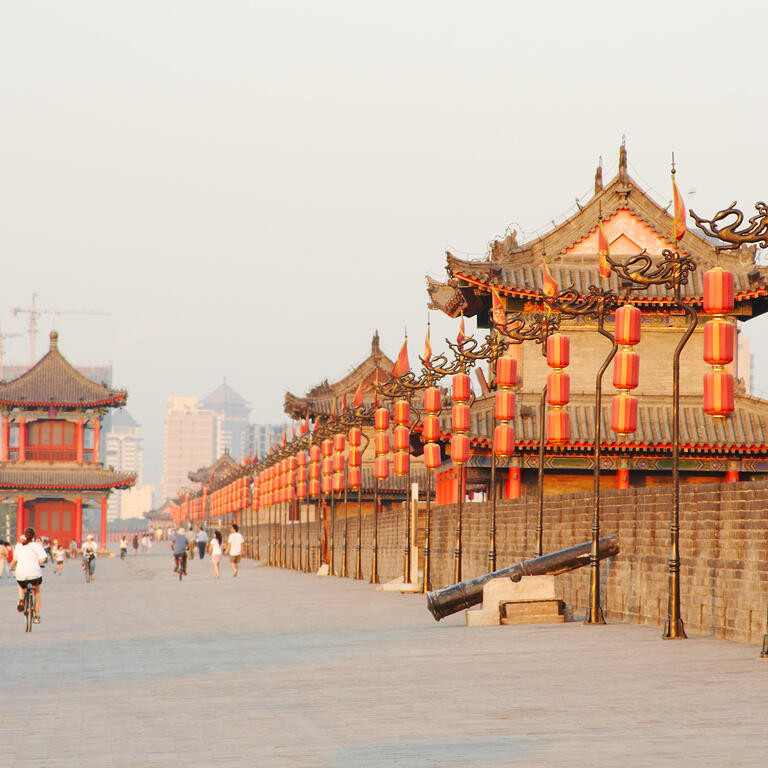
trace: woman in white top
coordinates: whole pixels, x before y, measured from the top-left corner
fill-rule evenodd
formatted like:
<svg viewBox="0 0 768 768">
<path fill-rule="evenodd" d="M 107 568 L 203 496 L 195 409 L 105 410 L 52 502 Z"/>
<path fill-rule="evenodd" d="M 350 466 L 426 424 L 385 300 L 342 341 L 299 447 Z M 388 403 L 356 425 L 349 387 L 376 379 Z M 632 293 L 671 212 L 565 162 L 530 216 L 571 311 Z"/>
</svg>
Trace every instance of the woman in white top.
<svg viewBox="0 0 768 768">
<path fill-rule="evenodd" d="M 63 570 L 63 565 L 65 557 L 65 552 L 64 548 L 59 545 L 58 540 L 54 540 L 53 551 L 56 563 L 56 568 L 55 573 L 62 576 Z"/>
<path fill-rule="evenodd" d="M 17 608 L 20 613 L 24 611 L 24 592 L 27 585 L 31 585 L 35 596 L 35 613 L 34 622 L 39 624 L 40 600 L 40 586 L 42 582 L 42 574 L 41 565 L 47 560 L 47 554 L 41 544 L 35 540 L 35 531 L 31 528 L 26 528 L 19 542 L 14 549 L 13 560 L 10 568 L 15 571 L 19 592 L 19 600 Z"/>
<path fill-rule="evenodd" d="M 220 531 L 216 530 L 208 545 L 208 549 L 214 568 L 214 577 L 219 579 L 219 570 L 222 554 L 222 536 Z"/>
</svg>

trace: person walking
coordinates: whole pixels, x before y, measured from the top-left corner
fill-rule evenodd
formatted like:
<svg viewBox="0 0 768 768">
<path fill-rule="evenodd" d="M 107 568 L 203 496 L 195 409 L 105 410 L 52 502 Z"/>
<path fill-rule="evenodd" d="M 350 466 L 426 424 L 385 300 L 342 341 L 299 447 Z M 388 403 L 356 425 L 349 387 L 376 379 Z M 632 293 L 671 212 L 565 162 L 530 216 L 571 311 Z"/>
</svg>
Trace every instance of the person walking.
<svg viewBox="0 0 768 768">
<path fill-rule="evenodd" d="M 63 566 L 66 553 L 65 549 L 58 544 L 58 540 L 54 540 L 54 553 L 56 564 L 55 574 L 59 575 L 63 575 Z"/>
<path fill-rule="evenodd" d="M 219 530 L 215 530 L 213 536 L 210 541 L 208 547 L 214 569 L 214 578 L 220 578 L 220 564 L 222 556 L 222 535 Z"/>
<path fill-rule="evenodd" d="M 120 541 L 120 558 L 123 559 L 126 557 L 128 548 L 128 543 L 127 539 L 125 535 L 123 535 Z"/>
<path fill-rule="evenodd" d="M 206 550 L 209 539 L 208 535 L 201 525 L 199 525 L 195 538 L 198 550 L 200 560 L 203 560 Z"/>
<path fill-rule="evenodd" d="M 88 534 L 82 548 L 82 571 L 88 568 L 91 582 L 95 579 L 95 563 L 97 555 L 97 549 L 93 534 Z"/>
<path fill-rule="evenodd" d="M 4 577 L 6 573 L 6 568 L 8 564 L 8 543 L 4 540 L 0 540 L 0 578 Z"/>
<path fill-rule="evenodd" d="M 135 556 L 138 552 L 139 542 L 139 538 L 137 534 L 134 534 L 132 540 L 132 545 Z"/>
<path fill-rule="evenodd" d="M 236 523 L 232 523 L 231 528 L 232 532 L 230 533 L 226 547 L 226 553 L 230 558 L 230 564 L 232 568 L 234 577 L 238 577 L 239 563 L 241 559 L 242 547 L 244 540 L 243 536 L 239 532 L 239 527 Z"/>
</svg>

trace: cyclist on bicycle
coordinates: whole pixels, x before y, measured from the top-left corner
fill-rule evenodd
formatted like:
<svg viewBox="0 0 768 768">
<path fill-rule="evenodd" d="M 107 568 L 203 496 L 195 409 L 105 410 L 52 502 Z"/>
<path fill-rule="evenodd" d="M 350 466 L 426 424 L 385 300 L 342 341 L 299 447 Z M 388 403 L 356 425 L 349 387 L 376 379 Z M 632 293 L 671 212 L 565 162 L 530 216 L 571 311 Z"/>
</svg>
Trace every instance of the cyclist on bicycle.
<svg viewBox="0 0 768 768">
<path fill-rule="evenodd" d="M 187 575 L 187 549 L 189 545 L 184 529 L 179 527 L 171 543 L 174 559 L 174 573 L 177 573 L 180 567 L 182 568 L 184 575 Z"/>
<path fill-rule="evenodd" d="M 95 561 L 97 554 L 97 549 L 93 534 L 88 534 L 88 535 L 82 549 L 83 571 L 87 568 L 89 569 L 90 579 L 93 580 L 95 571 Z"/>
<path fill-rule="evenodd" d="M 41 565 L 47 560 L 47 553 L 41 544 L 35 540 L 35 530 L 28 526 L 14 549 L 13 560 L 11 564 L 11 570 L 15 570 L 19 593 L 19 601 L 17 607 L 18 612 L 24 612 L 24 592 L 28 584 L 33 588 L 35 599 L 35 609 L 34 623 L 40 623 L 40 586 L 42 582 L 42 574 Z"/>
</svg>

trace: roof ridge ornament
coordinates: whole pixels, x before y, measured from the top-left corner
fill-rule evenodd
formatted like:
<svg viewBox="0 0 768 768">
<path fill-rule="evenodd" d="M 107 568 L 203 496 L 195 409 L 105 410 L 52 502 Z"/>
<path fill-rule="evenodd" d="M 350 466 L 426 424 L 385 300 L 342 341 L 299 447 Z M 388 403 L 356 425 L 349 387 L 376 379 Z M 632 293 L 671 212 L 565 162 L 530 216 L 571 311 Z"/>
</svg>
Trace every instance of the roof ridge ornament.
<svg viewBox="0 0 768 768">
<path fill-rule="evenodd" d="M 603 191 L 603 163 L 602 156 L 599 156 L 599 162 L 595 174 L 594 191 L 596 196 Z"/>
<path fill-rule="evenodd" d="M 58 333 L 55 329 L 50 332 L 50 351 L 57 350 L 58 346 Z"/>
<path fill-rule="evenodd" d="M 626 137 L 627 136 L 623 135 L 619 155 L 619 168 L 618 170 L 620 183 L 627 184 L 628 180 L 627 167 L 627 160 Z"/>
</svg>

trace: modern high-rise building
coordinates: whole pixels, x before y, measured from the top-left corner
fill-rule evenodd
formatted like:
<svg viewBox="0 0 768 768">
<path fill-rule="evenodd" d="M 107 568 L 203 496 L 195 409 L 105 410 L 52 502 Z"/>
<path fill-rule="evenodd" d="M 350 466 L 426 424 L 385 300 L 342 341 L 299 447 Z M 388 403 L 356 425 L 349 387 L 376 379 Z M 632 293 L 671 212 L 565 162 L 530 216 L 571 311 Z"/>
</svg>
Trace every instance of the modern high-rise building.
<svg viewBox="0 0 768 768">
<path fill-rule="evenodd" d="M 220 418 L 220 449 L 217 456 L 225 450 L 236 460 L 240 460 L 250 453 L 248 449 L 248 433 L 250 409 L 246 400 L 229 386 L 225 381 L 218 387 L 202 400 L 202 408 L 217 414 Z"/>
<path fill-rule="evenodd" d="M 247 436 L 247 444 L 246 453 L 257 458 L 263 458 L 274 444 L 279 441 L 286 428 L 285 425 L 267 424 L 252 424 L 248 425 Z"/>
<path fill-rule="evenodd" d="M 175 498 L 180 489 L 190 485 L 188 473 L 210 464 L 223 452 L 220 424 L 222 417 L 209 409 L 200 409 L 197 396 L 172 396 L 168 398 L 164 442 L 164 469 L 162 483 L 162 495 L 164 499 Z"/>
<path fill-rule="evenodd" d="M 143 439 L 140 435 L 140 426 L 125 408 L 116 411 L 113 415 L 111 427 L 104 437 L 104 447 L 107 465 L 113 467 L 116 471 L 133 473 L 137 476 L 136 485 L 128 491 L 111 494 L 108 501 L 108 520 L 112 521 L 119 518 L 128 518 L 141 517 L 152 508 L 152 496 L 155 486 L 142 484 L 143 446 Z"/>
</svg>

